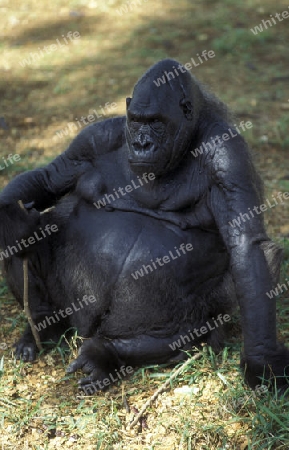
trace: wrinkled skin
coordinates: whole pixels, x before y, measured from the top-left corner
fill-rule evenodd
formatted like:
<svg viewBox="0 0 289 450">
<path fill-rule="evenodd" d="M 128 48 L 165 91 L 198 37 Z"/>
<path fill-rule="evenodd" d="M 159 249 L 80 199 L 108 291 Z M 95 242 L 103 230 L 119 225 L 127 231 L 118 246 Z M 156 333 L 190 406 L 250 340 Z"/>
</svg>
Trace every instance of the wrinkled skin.
<svg viewBox="0 0 289 450">
<path fill-rule="evenodd" d="M 220 315 L 230 314 L 238 301 L 240 306 L 244 343 L 242 362 L 246 380 L 253 389 L 260 381 L 260 377 L 272 378 L 275 374 L 280 390 L 286 390 L 289 359 L 288 350 L 277 342 L 275 302 L 265 295 L 277 282 L 281 260 L 280 249 L 266 236 L 262 214 L 233 227 L 228 224 L 239 215 L 262 203 L 262 187 L 243 138 L 239 135 L 205 150 L 195 158 L 191 151 L 232 129 L 225 106 L 209 93 L 186 71 L 159 87 L 152 82 L 179 65 L 175 60 L 164 60 L 149 69 L 135 86 L 132 98 L 127 99 L 127 116 L 114 118 L 90 125 L 77 136 L 66 151 L 45 167 L 22 174 L 10 182 L 0 195 L 0 245 L 4 249 L 30 236 L 42 226 L 56 224 L 58 231 L 4 261 L 7 280 L 16 299 L 22 304 L 23 288 L 22 258 L 29 256 L 29 303 L 35 325 L 86 296 L 94 295 L 95 301 L 39 331 L 41 340 L 56 342 L 66 329 L 74 326 L 85 339 L 77 359 L 67 368 L 69 373 L 81 368 L 88 376 L 79 380 L 80 387 L 86 392 L 121 367 L 180 360 L 187 357 L 183 350 L 207 341 L 216 350 L 221 349 L 225 326 L 213 329 L 175 351 L 169 346 L 182 335 L 199 328 Z M 191 244 L 193 249 L 135 279 L 131 274 L 183 245 Z M 37 356 L 35 342 L 29 326 L 16 346 L 16 357 L 31 361 Z M 27 205 L 28 215 L 16 205 L 19 198 Z M 116 191 L 134 183 L 134 188 L 117 196 Z M 107 195 L 111 195 L 104 205 L 98 204 Z M 51 210 L 40 215 L 40 211 L 53 206 Z"/>
</svg>

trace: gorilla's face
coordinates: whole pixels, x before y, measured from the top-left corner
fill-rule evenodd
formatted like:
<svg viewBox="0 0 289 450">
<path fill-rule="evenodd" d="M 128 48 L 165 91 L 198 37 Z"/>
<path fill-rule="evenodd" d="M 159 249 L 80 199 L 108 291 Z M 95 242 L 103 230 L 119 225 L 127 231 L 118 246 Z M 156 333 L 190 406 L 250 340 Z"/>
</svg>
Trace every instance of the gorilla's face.
<svg viewBox="0 0 289 450">
<path fill-rule="evenodd" d="M 132 171 L 136 173 L 151 172 L 158 176 L 164 175 L 177 166 L 187 149 L 191 139 L 192 129 L 192 122 L 185 116 L 184 111 L 179 93 L 173 92 L 170 86 L 153 87 L 152 84 L 147 82 L 145 86 L 137 87 L 132 98 L 127 98 L 127 112 L 126 135 L 128 146 L 128 160 Z"/>
<path fill-rule="evenodd" d="M 178 124 L 165 115 L 158 111 L 147 114 L 147 107 L 142 114 L 138 111 L 128 110 L 127 115 L 127 130 L 126 135 L 129 148 L 129 154 L 128 159 L 132 170 L 138 172 L 142 170 L 155 173 L 166 167 L 170 160 L 172 150 L 173 142 L 178 130 Z"/>
</svg>

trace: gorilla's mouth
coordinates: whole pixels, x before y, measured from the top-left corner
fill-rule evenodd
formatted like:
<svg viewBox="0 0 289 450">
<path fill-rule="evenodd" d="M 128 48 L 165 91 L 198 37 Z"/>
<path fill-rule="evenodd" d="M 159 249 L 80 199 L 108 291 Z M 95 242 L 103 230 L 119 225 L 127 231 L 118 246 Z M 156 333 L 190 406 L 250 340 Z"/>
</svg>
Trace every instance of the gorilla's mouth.
<svg viewBox="0 0 289 450">
<path fill-rule="evenodd" d="M 132 164 L 150 164 L 154 162 L 155 162 L 157 153 L 157 148 L 155 144 L 151 144 L 147 146 L 141 146 L 137 144 L 133 144 L 130 148 L 129 162 Z"/>
</svg>

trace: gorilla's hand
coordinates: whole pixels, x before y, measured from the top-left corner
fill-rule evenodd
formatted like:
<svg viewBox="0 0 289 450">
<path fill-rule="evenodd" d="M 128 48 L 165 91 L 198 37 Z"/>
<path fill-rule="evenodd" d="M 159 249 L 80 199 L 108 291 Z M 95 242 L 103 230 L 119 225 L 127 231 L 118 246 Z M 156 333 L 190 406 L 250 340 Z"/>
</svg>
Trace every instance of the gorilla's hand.
<svg viewBox="0 0 289 450">
<path fill-rule="evenodd" d="M 33 361 L 36 359 L 37 351 L 37 347 L 33 335 L 32 335 L 30 326 L 27 326 L 27 327 L 22 337 L 14 344 L 15 348 L 15 356 L 17 360 L 21 359 L 26 362 L 29 361 Z"/>
<path fill-rule="evenodd" d="M 40 214 L 36 209 L 31 208 L 31 204 L 27 205 L 28 209 L 25 211 L 21 209 L 18 203 L 5 205 L 0 206 L 0 246 L 4 251 L 9 246 L 15 246 L 17 242 L 21 243 L 21 239 L 28 239 L 29 237 L 33 237 L 34 232 L 38 231 L 40 220 Z M 34 251 L 32 250 L 36 247 L 28 245 L 26 247 L 22 245 L 23 252 Z M 19 247 L 17 247 L 18 253 L 16 254 L 21 254 Z"/>
<path fill-rule="evenodd" d="M 93 338 L 84 342 L 84 343 L 80 349 L 79 355 L 67 368 L 67 373 L 73 373 L 80 369 L 85 373 L 89 374 L 89 376 L 81 379 L 78 382 L 78 386 L 80 390 L 84 391 L 84 393 L 90 395 L 98 391 L 106 390 L 113 381 L 118 381 L 117 377 L 113 377 L 120 366 L 120 362 L 114 351 L 113 347 L 108 343 L 98 338 Z"/>
<path fill-rule="evenodd" d="M 272 352 L 262 359 L 262 361 L 254 358 L 250 358 L 242 357 L 241 362 L 241 367 L 244 373 L 245 380 L 252 389 L 255 389 L 256 385 L 259 385 L 261 380 L 268 384 L 270 388 L 274 389 L 275 384 L 280 394 L 283 394 L 289 387 L 289 350 L 281 344 L 279 344 L 275 352 Z"/>
</svg>

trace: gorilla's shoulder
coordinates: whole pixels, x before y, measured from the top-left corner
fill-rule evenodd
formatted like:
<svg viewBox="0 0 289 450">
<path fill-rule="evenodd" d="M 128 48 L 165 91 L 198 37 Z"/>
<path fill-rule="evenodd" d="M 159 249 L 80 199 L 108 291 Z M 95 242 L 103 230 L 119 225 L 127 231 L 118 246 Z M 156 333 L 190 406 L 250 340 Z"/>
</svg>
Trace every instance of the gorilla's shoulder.
<svg viewBox="0 0 289 450">
<path fill-rule="evenodd" d="M 103 154 L 118 150 L 125 142 L 125 130 L 126 116 L 120 116 L 118 117 L 112 118 L 97 122 L 89 125 L 80 132 L 74 139 L 64 154 L 70 159 L 79 160 L 88 160 L 93 158 L 97 155 Z"/>
<path fill-rule="evenodd" d="M 207 157 L 206 161 L 211 171 L 212 176 L 228 186 L 232 182 L 235 186 L 236 184 L 243 185 L 246 177 L 252 181 L 258 177 L 253 161 L 251 151 L 243 137 L 237 128 L 230 126 L 221 124 L 213 129 L 213 133 L 203 146 L 206 150 Z"/>
<path fill-rule="evenodd" d="M 86 127 L 84 131 L 98 135 L 104 133 L 108 133 L 122 131 L 123 133 L 126 120 L 126 116 L 117 116 L 117 117 L 105 119 L 91 124 Z"/>
<path fill-rule="evenodd" d="M 102 154 L 117 150 L 119 148 L 125 143 L 125 130 L 126 116 L 120 116 L 113 118 L 107 119 L 90 125 L 85 129 L 86 133 L 86 137 L 94 149 L 98 154 Z"/>
</svg>

